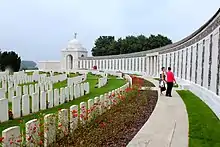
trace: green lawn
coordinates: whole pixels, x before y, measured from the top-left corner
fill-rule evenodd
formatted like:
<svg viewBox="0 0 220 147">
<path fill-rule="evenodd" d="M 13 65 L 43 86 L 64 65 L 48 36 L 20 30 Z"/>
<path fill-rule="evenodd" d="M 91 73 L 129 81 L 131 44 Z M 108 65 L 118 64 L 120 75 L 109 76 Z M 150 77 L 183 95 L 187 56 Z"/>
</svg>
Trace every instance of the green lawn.
<svg viewBox="0 0 220 147">
<path fill-rule="evenodd" d="M 189 147 L 220 147 L 220 121 L 208 106 L 196 96 L 192 93 L 190 91 L 180 90 L 178 91 L 177 91 L 182 98 L 186 106 L 188 114 L 189 124 Z"/>
<path fill-rule="evenodd" d="M 56 107 L 51 108 L 46 110 L 41 111 L 37 113 L 22 117 L 22 118 L 17 119 L 8 121 L 0 124 L 0 132 L 9 127 L 19 125 L 19 120 L 23 120 L 23 122 L 26 122 L 32 119 L 41 117 L 43 116 L 38 116 L 41 114 L 46 115 L 44 114 L 53 113 L 57 113 L 59 108 L 65 108 L 69 109 L 70 106 L 74 105 L 78 105 L 81 103 L 79 102 L 85 101 L 85 103 L 88 99 L 93 98 L 100 95 L 115 89 L 118 88 L 126 83 L 125 80 L 119 80 L 112 76 L 109 76 L 108 84 L 103 87 L 99 88 L 95 88 L 95 86 L 97 82 L 98 77 L 93 75 L 88 74 L 86 82 L 89 82 L 90 84 L 90 93 L 75 100 L 63 104 Z M 21 128 L 25 127 L 22 124 Z"/>
</svg>

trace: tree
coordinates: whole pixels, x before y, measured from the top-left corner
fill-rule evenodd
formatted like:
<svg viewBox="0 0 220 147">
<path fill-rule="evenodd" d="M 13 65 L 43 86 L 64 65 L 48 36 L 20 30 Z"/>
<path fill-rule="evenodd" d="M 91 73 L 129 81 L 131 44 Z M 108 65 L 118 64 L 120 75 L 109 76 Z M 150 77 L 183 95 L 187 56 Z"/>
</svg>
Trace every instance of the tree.
<svg viewBox="0 0 220 147">
<path fill-rule="evenodd" d="M 101 36 L 97 39 L 96 40 L 93 48 L 92 49 L 92 55 L 95 56 L 115 55 L 122 54 L 137 52 L 144 51 L 161 47 L 172 43 L 172 42 L 168 37 L 158 34 L 157 36 L 153 35 L 148 36 L 150 37 L 143 36 L 145 35 L 140 35 L 136 37 L 134 36 L 126 36 L 124 39 L 120 38 L 117 40 L 116 41 L 114 36 Z"/>
<path fill-rule="evenodd" d="M 12 69 L 15 72 L 19 71 L 20 67 L 21 61 L 20 57 L 13 51 L 8 52 L 6 51 L 2 52 L 4 53 L 0 52 L 0 68 L 3 72 L 4 71 L 8 68 Z"/>
</svg>

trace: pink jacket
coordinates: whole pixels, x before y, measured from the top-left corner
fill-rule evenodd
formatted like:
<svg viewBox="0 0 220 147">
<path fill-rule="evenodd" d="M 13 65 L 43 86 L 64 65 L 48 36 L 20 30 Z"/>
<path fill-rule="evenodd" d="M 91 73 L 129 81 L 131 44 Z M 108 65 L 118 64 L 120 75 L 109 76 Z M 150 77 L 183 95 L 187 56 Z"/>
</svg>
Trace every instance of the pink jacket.
<svg viewBox="0 0 220 147">
<path fill-rule="evenodd" d="M 176 81 L 174 77 L 174 74 L 170 71 L 169 70 L 166 74 L 167 78 L 167 82 L 172 82 Z"/>
</svg>

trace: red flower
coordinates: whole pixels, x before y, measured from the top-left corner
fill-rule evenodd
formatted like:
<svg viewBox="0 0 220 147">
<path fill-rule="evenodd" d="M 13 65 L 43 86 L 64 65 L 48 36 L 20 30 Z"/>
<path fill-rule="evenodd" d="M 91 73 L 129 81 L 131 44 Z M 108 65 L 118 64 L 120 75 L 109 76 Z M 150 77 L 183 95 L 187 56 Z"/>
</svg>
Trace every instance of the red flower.
<svg viewBox="0 0 220 147">
<path fill-rule="evenodd" d="M 72 113 L 77 113 L 77 110 L 73 110 Z"/>
<path fill-rule="evenodd" d="M 0 142 L 1 144 L 4 139 L 4 137 L 0 137 Z"/>
<path fill-rule="evenodd" d="M 102 128 L 103 128 L 107 125 L 105 124 L 107 123 L 103 122 L 98 125 Z"/>
<path fill-rule="evenodd" d="M 20 139 L 16 141 L 18 142 L 19 143 L 23 140 Z"/>
<path fill-rule="evenodd" d="M 76 114 L 75 112 L 73 115 L 74 118 L 78 116 L 77 112 Z"/>
<path fill-rule="evenodd" d="M 43 141 L 41 139 L 38 144 L 41 145 L 43 145 Z"/>
<path fill-rule="evenodd" d="M 58 127 L 61 127 L 63 125 L 60 123 L 59 122 Z"/>
<path fill-rule="evenodd" d="M 29 136 L 27 140 L 30 141 L 32 137 L 33 136 Z"/>
<path fill-rule="evenodd" d="M 10 144 L 10 145 L 14 143 L 13 142 L 11 139 Z"/>
<path fill-rule="evenodd" d="M 36 130 L 36 126 L 34 126 L 33 130 Z"/>
<path fill-rule="evenodd" d="M 115 97 L 115 93 L 114 94 L 113 92 L 112 97 Z"/>
</svg>

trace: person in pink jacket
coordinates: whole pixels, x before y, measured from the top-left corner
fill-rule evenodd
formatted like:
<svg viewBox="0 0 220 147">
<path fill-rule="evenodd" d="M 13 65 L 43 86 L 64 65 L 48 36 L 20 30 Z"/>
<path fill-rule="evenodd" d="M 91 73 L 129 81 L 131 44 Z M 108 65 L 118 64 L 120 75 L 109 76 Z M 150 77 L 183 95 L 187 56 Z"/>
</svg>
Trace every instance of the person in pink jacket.
<svg viewBox="0 0 220 147">
<path fill-rule="evenodd" d="M 171 67 L 168 67 L 168 72 L 166 73 L 167 81 L 166 79 L 167 85 L 166 96 L 172 97 L 172 95 L 171 94 L 174 83 L 176 83 L 176 80 L 175 80 L 173 72 L 171 71 Z"/>
</svg>

